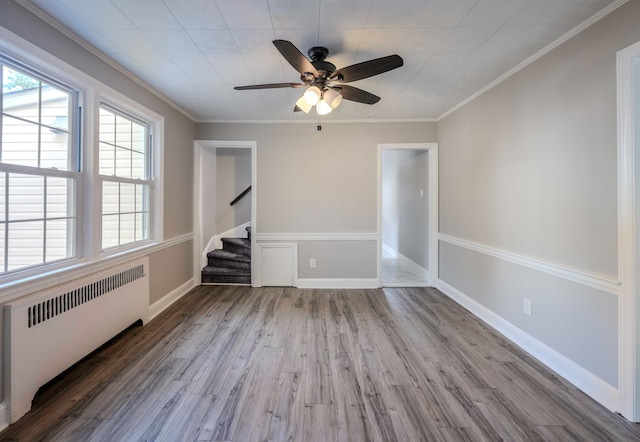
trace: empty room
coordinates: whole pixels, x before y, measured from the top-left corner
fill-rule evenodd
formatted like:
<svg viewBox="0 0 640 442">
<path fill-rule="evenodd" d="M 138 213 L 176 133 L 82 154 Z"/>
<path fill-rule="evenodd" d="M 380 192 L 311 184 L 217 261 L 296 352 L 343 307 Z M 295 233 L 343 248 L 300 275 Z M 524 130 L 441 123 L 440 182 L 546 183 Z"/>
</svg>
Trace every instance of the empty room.
<svg viewBox="0 0 640 442">
<path fill-rule="evenodd" d="M 0 0 L 0 349 L 0 441 L 313 441 L 640 440 L 640 63 L 640 0 Z"/>
</svg>

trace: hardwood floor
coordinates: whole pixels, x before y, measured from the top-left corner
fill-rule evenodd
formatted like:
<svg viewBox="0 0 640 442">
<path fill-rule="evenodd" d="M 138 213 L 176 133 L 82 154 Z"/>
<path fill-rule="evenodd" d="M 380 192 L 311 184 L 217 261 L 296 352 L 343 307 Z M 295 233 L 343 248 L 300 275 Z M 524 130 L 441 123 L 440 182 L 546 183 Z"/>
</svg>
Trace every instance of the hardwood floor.
<svg viewBox="0 0 640 442">
<path fill-rule="evenodd" d="M 208 286 L 195 289 L 145 327 L 132 327 L 39 391 L 30 414 L 1 433 L 0 440 L 95 441 L 361 441 L 594 440 L 640 440 L 640 427 L 610 413 L 434 289 L 318 290 Z"/>
</svg>

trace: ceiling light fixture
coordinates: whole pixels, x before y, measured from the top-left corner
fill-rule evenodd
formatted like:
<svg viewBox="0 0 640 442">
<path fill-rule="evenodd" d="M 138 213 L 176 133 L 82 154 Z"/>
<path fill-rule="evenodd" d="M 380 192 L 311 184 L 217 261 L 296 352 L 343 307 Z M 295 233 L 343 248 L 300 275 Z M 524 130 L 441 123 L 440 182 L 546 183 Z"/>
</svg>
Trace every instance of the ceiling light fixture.
<svg viewBox="0 0 640 442">
<path fill-rule="evenodd" d="M 320 89 L 316 86 L 311 86 L 305 91 L 303 96 L 305 101 L 309 106 L 313 106 L 317 104 L 320 99 L 322 94 Z"/>
<path fill-rule="evenodd" d="M 306 113 L 310 111 L 313 106 L 316 106 L 316 112 L 321 116 L 329 113 L 341 104 L 343 97 L 337 90 L 326 88 L 323 92 L 318 86 L 310 86 L 296 102 L 296 110 L 300 110 Z"/>
</svg>

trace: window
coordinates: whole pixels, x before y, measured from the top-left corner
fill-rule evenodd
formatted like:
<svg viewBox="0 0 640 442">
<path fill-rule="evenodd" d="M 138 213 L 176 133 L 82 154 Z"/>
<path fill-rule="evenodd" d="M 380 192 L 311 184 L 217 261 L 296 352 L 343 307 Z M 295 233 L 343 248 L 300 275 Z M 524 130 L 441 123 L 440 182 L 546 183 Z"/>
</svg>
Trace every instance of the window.
<svg viewBox="0 0 640 442">
<path fill-rule="evenodd" d="M 76 274 L 129 258 L 131 253 L 151 253 L 154 243 L 162 241 L 163 223 L 163 192 L 162 171 L 164 120 L 162 116 L 51 55 L 0 28 L 0 289 L 14 287 L 17 293 L 28 284 L 39 286 L 41 276 Z"/>
<path fill-rule="evenodd" d="M 150 124 L 103 104 L 100 108 L 99 151 L 99 172 L 101 184 L 102 206 L 101 220 L 102 224 L 101 244 L 103 250 L 149 239 L 150 235 L 151 161 L 151 147 Z"/>
<path fill-rule="evenodd" d="M 0 58 L 2 92 L 0 99 L 2 110 L 0 117 L 0 275 L 35 266 L 75 257 L 78 243 L 77 233 L 78 219 L 78 187 L 81 179 L 79 159 L 80 155 L 80 143 L 77 135 L 78 125 L 73 123 L 78 111 L 77 92 L 71 88 L 5 59 Z"/>
</svg>

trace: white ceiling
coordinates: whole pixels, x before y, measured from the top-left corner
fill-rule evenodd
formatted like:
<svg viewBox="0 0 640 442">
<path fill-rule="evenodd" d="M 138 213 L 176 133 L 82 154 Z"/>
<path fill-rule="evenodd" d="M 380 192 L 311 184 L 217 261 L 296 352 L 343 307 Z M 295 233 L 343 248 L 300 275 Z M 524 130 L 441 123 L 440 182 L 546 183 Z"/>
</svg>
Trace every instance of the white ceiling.
<svg viewBox="0 0 640 442">
<path fill-rule="evenodd" d="M 281 56 L 271 42 L 275 39 L 291 40 L 304 54 L 310 46 L 326 46 L 330 51 L 328 59 L 339 68 L 358 62 L 396 53 L 404 58 L 404 66 L 396 70 L 350 84 L 383 97 L 378 104 L 368 105 L 344 101 L 339 108 L 323 119 L 330 120 L 384 119 L 405 120 L 436 118 L 615 1 L 611 0 L 30 0 L 34 4 L 122 66 L 159 91 L 199 121 L 248 120 L 317 120 L 316 114 L 292 113 L 294 103 L 301 93 L 301 89 L 282 89 L 235 91 L 234 86 L 260 83 L 299 82 L 299 75 Z"/>
</svg>

